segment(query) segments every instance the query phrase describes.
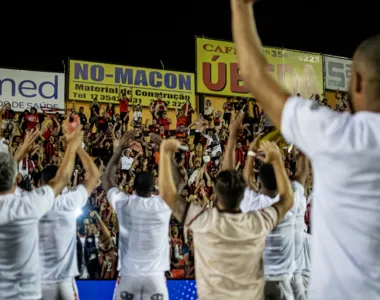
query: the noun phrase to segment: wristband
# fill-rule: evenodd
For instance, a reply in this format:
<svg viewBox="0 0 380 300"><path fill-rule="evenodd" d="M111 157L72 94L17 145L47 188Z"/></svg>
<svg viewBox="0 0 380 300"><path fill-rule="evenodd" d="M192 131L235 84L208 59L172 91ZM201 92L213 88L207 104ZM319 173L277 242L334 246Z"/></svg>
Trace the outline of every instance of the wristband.
<svg viewBox="0 0 380 300"><path fill-rule="evenodd" d="M252 157L256 157L256 153L253 151L249 150L247 154L247 155Z"/></svg>

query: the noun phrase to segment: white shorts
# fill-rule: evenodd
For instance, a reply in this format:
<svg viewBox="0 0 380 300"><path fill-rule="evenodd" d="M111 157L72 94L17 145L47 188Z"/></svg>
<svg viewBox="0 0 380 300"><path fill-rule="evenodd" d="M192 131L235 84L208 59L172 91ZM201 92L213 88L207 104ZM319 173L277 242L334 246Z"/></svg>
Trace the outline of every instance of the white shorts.
<svg viewBox="0 0 380 300"><path fill-rule="evenodd" d="M291 286L293 291L294 299L295 300L304 300L306 299L306 295L304 283L302 274L301 273L297 273L295 274L294 274L291 280Z"/></svg>
<svg viewBox="0 0 380 300"><path fill-rule="evenodd" d="M43 300L79 300L79 296L76 284L75 279L68 279L59 282L53 283L42 284L42 290Z"/></svg>
<svg viewBox="0 0 380 300"><path fill-rule="evenodd" d="M116 285L113 299L116 300L169 300L167 287L166 283L166 279L164 274L160 275L152 276L122 276L118 278Z"/></svg>

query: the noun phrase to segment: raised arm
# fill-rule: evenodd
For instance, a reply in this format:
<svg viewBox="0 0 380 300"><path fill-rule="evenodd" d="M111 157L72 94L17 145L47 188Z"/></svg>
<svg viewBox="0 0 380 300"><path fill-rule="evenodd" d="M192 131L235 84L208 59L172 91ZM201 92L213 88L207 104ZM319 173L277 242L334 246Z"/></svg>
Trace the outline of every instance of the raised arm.
<svg viewBox="0 0 380 300"><path fill-rule="evenodd" d="M159 174L159 187L160 195L163 199L168 205L169 207L173 207L176 200L177 194L177 189L173 177L171 162L173 154L177 151L180 144L177 140L171 139L162 142L160 149Z"/></svg>
<svg viewBox="0 0 380 300"><path fill-rule="evenodd" d="M34 129L31 131L26 133L26 135L23 143L17 152L15 153L14 158L18 164L20 162L29 152L33 150L35 143L36 139L40 136L40 131L36 129Z"/></svg>
<svg viewBox="0 0 380 300"><path fill-rule="evenodd" d="M57 171L56 175L48 184L53 190L55 194L56 198L62 191L70 182L74 169L75 164L76 154L79 148L81 148L83 137L82 126L80 125L71 133L66 135L67 146L63 160L58 170Z"/></svg>
<svg viewBox="0 0 380 300"><path fill-rule="evenodd" d="M268 114L270 118L279 129L281 122L282 111L285 103L291 94L272 76L267 68L267 63L263 51L262 44L257 32L253 10L252 1L242 0L231 0L232 20L232 30L241 70L245 84Z"/></svg>
<svg viewBox="0 0 380 300"><path fill-rule="evenodd" d="M100 173L97 167L94 162L86 151L81 147L80 147L77 152L80 159L82 163L86 173L85 174L84 185L86 188L88 193L91 194L94 189L98 186L100 177Z"/></svg>
<svg viewBox="0 0 380 300"><path fill-rule="evenodd" d="M280 222L283 219L288 211L292 208L294 201L294 196L292 187L287 175L282 159L280 151L276 144L272 142L266 141L261 144L261 150L263 151L265 156L263 160L265 164L266 163L272 164L274 171L276 179L278 193L280 197L280 201L273 205L276 209L278 213Z"/></svg>
<svg viewBox="0 0 380 300"><path fill-rule="evenodd" d="M230 134L226 147L224 157L223 166L223 170L234 170L235 168L235 158L236 154L235 152L236 148L236 144L238 136L238 132L243 129L242 128L242 123L244 115L240 112L239 112L230 126Z"/></svg>
<svg viewBox="0 0 380 300"><path fill-rule="evenodd" d="M114 179L119 163L121 157L124 149L127 147L134 136L134 130L133 130L126 132L121 138L119 146L115 151L109 162L105 171L102 178L102 184L104 189L108 192L108 190L114 187L118 187L118 186L114 181Z"/></svg>
<svg viewBox="0 0 380 300"><path fill-rule="evenodd" d="M243 173L243 176L249 188L255 191L257 191L257 187L253 185L252 178L254 170L253 171L255 160L255 156L258 149L260 139L262 135L258 135L254 140L249 146L249 149Z"/></svg>
<svg viewBox="0 0 380 300"><path fill-rule="evenodd" d="M305 187L309 172L310 172L309 167L309 161L307 157L302 153L300 153L298 160L295 174L293 180L297 181L298 182Z"/></svg>

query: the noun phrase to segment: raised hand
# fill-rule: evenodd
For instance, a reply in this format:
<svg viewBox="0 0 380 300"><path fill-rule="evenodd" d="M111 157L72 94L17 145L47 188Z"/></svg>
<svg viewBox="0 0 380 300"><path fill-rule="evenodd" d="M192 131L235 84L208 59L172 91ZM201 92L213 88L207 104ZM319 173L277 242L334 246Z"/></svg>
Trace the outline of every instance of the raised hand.
<svg viewBox="0 0 380 300"><path fill-rule="evenodd" d="M161 145L161 151L171 152L175 152L178 151L178 150L181 145L181 144L178 140L172 139L167 139L169 140L164 140Z"/></svg>
<svg viewBox="0 0 380 300"><path fill-rule="evenodd" d="M135 131L133 130L131 130L124 133L120 140L120 144L119 144L122 149L124 149L130 146L130 142L134 139Z"/></svg>
<svg viewBox="0 0 380 300"><path fill-rule="evenodd" d="M65 136L68 148L69 147L73 147L73 149L77 149L76 150L82 146L83 138L83 134L84 134L82 130L82 125L78 125L78 126L74 131L70 133L69 134L68 130Z"/></svg>
<svg viewBox="0 0 380 300"><path fill-rule="evenodd" d="M242 123L244 118L244 114L243 113L239 111L232 122L231 123L229 127L230 134L234 136L236 136L241 132L245 129L244 128Z"/></svg>
<svg viewBox="0 0 380 300"><path fill-rule="evenodd" d="M258 151L262 151L264 153L264 157L260 156L258 156L256 157L264 162L264 163L271 164L276 161L281 161L282 159L281 153L279 148L278 147L274 142L264 141L260 146L260 150Z"/></svg>

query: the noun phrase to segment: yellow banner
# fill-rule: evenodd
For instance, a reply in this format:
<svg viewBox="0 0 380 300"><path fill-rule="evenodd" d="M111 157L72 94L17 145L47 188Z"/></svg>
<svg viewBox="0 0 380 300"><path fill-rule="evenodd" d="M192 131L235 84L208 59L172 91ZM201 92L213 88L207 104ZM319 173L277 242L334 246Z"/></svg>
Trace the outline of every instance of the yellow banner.
<svg viewBox="0 0 380 300"><path fill-rule="evenodd" d="M245 88L241 77L234 43L222 41L201 38L197 38L197 92L199 93L228 96L250 96ZM264 47L264 51L268 64L269 71L294 95L298 93L307 98L313 94L317 94L323 93L323 78L322 55L315 53L309 53L292 50L286 50L275 48Z"/></svg>
<svg viewBox="0 0 380 300"><path fill-rule="evenodd" d="M194 74L190 73L178 72L125 66L74 60L70 60L69 79L69 100L91 101L96 98L99 102L104 102L117 103L123 93L126 93L127 97L132 99L134 104L140 103L144 106L148 106L152 100L156 100L159 95L168 103L169 107L181 107L188 99L194 108L195 106L195 86Z"/></svg>

